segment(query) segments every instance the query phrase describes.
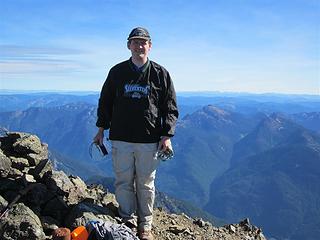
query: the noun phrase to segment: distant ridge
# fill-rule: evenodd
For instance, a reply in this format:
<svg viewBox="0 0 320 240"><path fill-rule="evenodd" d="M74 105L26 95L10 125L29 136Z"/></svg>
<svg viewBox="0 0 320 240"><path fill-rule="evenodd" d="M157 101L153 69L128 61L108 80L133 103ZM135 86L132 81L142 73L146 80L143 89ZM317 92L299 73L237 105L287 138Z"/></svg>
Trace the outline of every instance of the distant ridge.
<svg viewBox="0 0 320 240"><path fill-rule="evenodd" d="M60 94L77 95L86 95L99 94L99 91L79 91L61 90L14 90L4 89L0 89L0 95L3 94L30 94L34 95L53 94Z"/></svg>
<svg viewBox="0 0 320 240"><path fill-rule="evenodd" d="M235 144L232 159L231 167L219 177L212 182L210 199L205 209L216 216L232 221L239 219L247 213L254 223L263 225L266 233L271 237L296 240L305 239L316 239L319 235L320 215L318 201L320 194L319 181L320 183L320 135L315 132L298 125L278 114L273 114L262 121L252 132Z"/></svg>

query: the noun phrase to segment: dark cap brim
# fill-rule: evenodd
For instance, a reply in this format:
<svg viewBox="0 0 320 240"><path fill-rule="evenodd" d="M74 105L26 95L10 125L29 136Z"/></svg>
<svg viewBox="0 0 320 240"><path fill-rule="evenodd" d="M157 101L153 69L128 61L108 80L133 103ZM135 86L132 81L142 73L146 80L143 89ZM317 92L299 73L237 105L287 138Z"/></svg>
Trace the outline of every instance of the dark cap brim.
<svg viewBox="0 0 320 240"><path fill-rule="evenodd" d="M148 37L138 36L134 36L127 39L128 40L137 39L150 40L152 39Z"/></svg>

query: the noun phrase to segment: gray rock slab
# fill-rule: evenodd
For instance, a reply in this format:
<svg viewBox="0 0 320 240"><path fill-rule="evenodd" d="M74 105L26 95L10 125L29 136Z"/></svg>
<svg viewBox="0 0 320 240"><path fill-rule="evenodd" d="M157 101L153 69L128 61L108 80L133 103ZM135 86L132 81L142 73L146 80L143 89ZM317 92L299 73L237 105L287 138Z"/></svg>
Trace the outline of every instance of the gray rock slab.
<svg viewBox="0 0 320 240"><path fill-rule="evenodd" d="M46 238L45 234L44 234L40 219L27 207L24 204L20 203L14 206L8 213L7 217L0 220L0 234L2 240L26 240L24 239L33 240L42 240Z"/></svg>
<svg viewBox="0 0 320 240"><path fill-rule="evenodd" d="M42 145L40 140L37 136L29 134L24 134L23 136L15 140L17 141L13 144L14 151L18 153L25 154L35 153L38 154L42 151Z"/></svg>
<svg viewBox="0 0 320 240"><path fill-rule="evenodd" d="M9 172L10 172L10 170L12 163L10 159L10 158L7 157L2 151L1 149L0 152L0 178L4 178L7 177Z"/></svg>

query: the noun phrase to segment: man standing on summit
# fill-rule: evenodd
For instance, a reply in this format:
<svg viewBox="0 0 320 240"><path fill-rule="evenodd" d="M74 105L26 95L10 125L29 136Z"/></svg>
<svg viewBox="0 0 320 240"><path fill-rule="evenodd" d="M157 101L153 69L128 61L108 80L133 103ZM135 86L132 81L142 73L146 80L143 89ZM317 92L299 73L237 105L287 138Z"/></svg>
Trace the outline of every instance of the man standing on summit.
<svg viewBox="0 0 320 240"><path fill-rule="evenodd" d="M126 225L132 228L138 228L139 238L145 240L154 239L151 232L152 224L152 216L155 193L154 183L156 171L159 161L156 156L156 151L171 149L171 143L170 139L174 134L178 113L175 90L170 76L167 70L158 64L147 59L152 45L149 33L145 28L137 27L132 30L127 40L127 46L131 53L131 58L112 67L104 84L100 96L98 110L98 119L96 125L99 129L94 141L101 144L104 137L104 131L110 128L109 137L112 142L113 167L115 172L115 178L116 198L119 204L119 213Z"/></svg>

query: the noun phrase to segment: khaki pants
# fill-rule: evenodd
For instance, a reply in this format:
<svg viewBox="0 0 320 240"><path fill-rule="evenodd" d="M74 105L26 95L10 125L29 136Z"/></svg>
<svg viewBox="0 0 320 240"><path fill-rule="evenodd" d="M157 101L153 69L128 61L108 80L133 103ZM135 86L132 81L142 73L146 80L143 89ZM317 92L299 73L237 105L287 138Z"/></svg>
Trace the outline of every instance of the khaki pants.
<svg viewBox="0 0 320 240"><path fill-rule="evenodd" d="M120 141L112 141L112 146L113 166L116 178L115 185L116 193L115 191L116 198L119 204L119 213L124 221L129 221L136 224L136 215L138 218L138 226L140 230L151 230L152 226L152 216L155 193L155 189L154 182L156 173L156 169L159 163L155 156L157 149L158 143L131 143Z"/></svg>

